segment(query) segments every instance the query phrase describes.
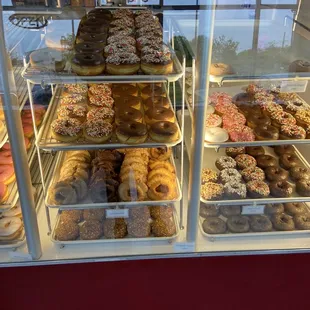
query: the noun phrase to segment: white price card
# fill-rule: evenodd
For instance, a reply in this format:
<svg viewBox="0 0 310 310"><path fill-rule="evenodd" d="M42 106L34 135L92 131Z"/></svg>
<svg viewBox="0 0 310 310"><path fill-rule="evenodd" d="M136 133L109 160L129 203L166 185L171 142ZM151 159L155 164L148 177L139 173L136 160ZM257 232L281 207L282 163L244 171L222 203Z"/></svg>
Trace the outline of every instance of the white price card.
<svg viewBox="0 0 310 310"><path fill-rule="evenodd" d="M174 245L174 251L177 252L185 252L183 253L190 252L195 252L195 243L193 242L175 242Z"/></svg>
<svg viewBox="0 0 310 310"><path fill-rule="evenodd" d="M129 5L138 5L140 1L138 0L126 0L126 4Z"/></svg>
<svg viewBox="0 0 310 310"><path fill-rule="evenodd" d="M242 210L241 214L244 215L253 215L264 214L264 211L265 205L259 205L255 206L251 205L252 206L242 206Z"/></svg>
<svg viewBox="0 0 310 310"><path fill-rule="evenodd" d="M294 92L305 92L307 87L308 81L306 80L304 81L283 81L281 82L280 91L283 92L293 93Z"/></svg>
<svg viewBox="0 0 310 310"><path fill-rule="evenodd" d="M17 251L9 251L9 255L10 259L15 260L32 260L32 256L28 253L25 253Z"/></svg>
<svg viewBox="0 0 310 310"><path fill-rule="evenodd" d="M106 218L128 218L129 216L129 210L127 209L109 209L107 210L106 211Z"/></svg>

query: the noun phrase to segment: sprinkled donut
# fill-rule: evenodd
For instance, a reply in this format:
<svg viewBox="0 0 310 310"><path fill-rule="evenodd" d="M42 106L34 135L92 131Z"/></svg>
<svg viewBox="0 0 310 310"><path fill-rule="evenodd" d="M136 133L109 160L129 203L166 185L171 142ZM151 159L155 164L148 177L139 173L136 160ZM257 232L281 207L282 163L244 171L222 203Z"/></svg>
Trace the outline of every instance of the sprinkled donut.
<svg viewBox="0 0 310 310"><path fill-rule="evenodd" d="M232 158L228 156L220 156L216 161L215 163L216 167L220 170L231 168L235 168L236 166L236 161Z"/></svg>
<svg viewBox="0 0 310 310"><path fill-rule="evenodd" d="M254 181L251 181L246 184L247 190L248 195L252 198L265 198L269 196L270 192L270 190L268 184L262 181L252 180Z"/></svg>
<svg viewBox="0 0 310 310"><path fill-rule="evenodd" d="M235 113L231 114L224 114L223 117L223 128L227 129L231 128L235 126L245 125L246 121L246 119L244 115L240 113Z"/></svg>
<svg viewBox="0 0 310 310"><path fill-rule="evenodd" d="M223 185L211 182L208 182L201 186L201 195L203 199L208 200L217 200L221 199L224 193L224 187Z"/></svg>
<svg viewBox="0 0 310 310"><path fill-rule="evenodd" d="M241 199L246 198L247 191L246 189L246 185L240 182L236 181L232 181L227 183L224 185L224 190L225 198L230 199Z"/></svg>
<svg viewBox="0 0 310 310"><path fill-rule="evenodd" d="M257 163L256 162L255 158L253 156L246 154L243 154L236 156L235 159L238 169L244 169L252 167L255 167Z"/></svg>
<svg viewBox="0 0 310 310"><path fill-rule="evenodd" d="M230 140L234 142L249 141L253 141L255 140L255 136L253 130L250 128L246 126L240 125L242 126L235 126L229 129L228 133L229 133Z"/></svg>
<svg viewBox="0 0 310 310"><path fill-rule="evenodd" d="M220 127L222 123L222 119L219 115L215 114L209 114L208 116L207 114L206 121L206 127Z"/></svg>
<svg viewBox="0 0 310 310"><path fill-rule="evenodd" d="M257 167L248 167L250 168L243 169L241 172L241 174L244 180L247 182L255 180L260 181L264 181L265 177L265 173L264 172L261 168Z"/></svg>
<svg viewBox="0 0 310 310"><path fill-rule="evenodd" d="M226 147L225 153L226 151L226 155L227 155L234 158L238 155L246 153L245 152L245 147L228 147L227 149Z"/></svg>
<svg viewBox="0 0 310 310"><path fill-rule="evenodd" d="M211 169L206 168L202 170L201 181L202 184L209 182L217 182L219 176L217 172Z"/></svg>
<svg viewBox="0 0 310 310"><path fill-rule="evenodd" d="M220 171L219 178L222 183L225 184L225 183L235 181L240 182L242 178L238 170L232 168L228 168L226 169L222 169L224 170Z"/></svg>

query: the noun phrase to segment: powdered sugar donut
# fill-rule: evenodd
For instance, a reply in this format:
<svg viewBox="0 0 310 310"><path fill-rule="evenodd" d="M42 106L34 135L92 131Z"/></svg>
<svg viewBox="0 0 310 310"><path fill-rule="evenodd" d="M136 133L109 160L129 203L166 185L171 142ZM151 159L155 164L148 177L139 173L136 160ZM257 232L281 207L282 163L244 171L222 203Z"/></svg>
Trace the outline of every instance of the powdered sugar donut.
<svg viewBox="0 0 310 310"><path fill-rule="evenodd" d="M222 119L219 115L215 114L209 114L208 116L207 114L206 121L206 127L220 127L222 123Z"/></svg>
<svg viewBox="0 0 310 310"><path fill-rule="evenodd" d="M205 141L213 143L221 143L227 141L229 137L227 131L224 129L217 127L212 127L210 128L206 128L205 133Z"/></svg>
<svg viewBox="0 0 310 310"><path fill-rule="evenodd" d="M246 126L240 125L242 126L235 126L230 128L228 132L230 137L231 141L235 142L246 141L253 141L255 140L255 136L253 130L250 128Z"/></svg>
<svg viewBox="0 0 310 310"><path fill-rule="evenodd" d="M224 114L223 117L223 128L228 129L235 126L241 125L245 125L246 121L246 119L244 115L240 113L235 113L231 114Z"/></svg>

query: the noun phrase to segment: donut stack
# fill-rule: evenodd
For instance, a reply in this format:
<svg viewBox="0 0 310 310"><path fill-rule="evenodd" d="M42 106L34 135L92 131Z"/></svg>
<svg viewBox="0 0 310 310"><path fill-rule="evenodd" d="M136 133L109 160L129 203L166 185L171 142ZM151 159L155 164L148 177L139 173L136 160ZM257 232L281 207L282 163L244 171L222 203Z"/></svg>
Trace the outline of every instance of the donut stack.
<svg viewBox="0 0 310 310"><path fill-rule="evenodd" d="M123 160L123 156L118 151L114 150L103 150L96 152L96 157L92 161L92 165L91 176L89 184L89 194L91 199L94 203L105 202L114 202L118 201L118 190L119 184L118 179L118 175L121 164Z"/></svg>
<svg viewBox="0 0 310 310"><path fill-rule="evenodd" d="M57 182L53 184L49 190L51 203L59 205L66 204L75 204L79 201L83 200L87 196L88 192L88 187L89 171L91 160L91 156L89 152L85 150L81 151L72 151L66 152L65 156L60 172L59 178Z"/></svg>

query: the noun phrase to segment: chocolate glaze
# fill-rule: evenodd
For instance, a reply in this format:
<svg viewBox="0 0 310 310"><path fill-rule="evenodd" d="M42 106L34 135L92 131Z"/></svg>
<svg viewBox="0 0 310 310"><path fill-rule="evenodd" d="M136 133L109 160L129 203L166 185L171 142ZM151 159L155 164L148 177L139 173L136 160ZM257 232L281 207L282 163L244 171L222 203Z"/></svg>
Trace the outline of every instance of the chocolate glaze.
<svg viewBox="0 0 310 310"><path fill-rule="evenodd" d="M97 66L103 64L104 64L104 59L102 55L93 53L94 54L89 53L89 54L84 53L84 54L79 53L81 54L75 54L72 60L73 63L78 65L85 66Z"/></svg>

